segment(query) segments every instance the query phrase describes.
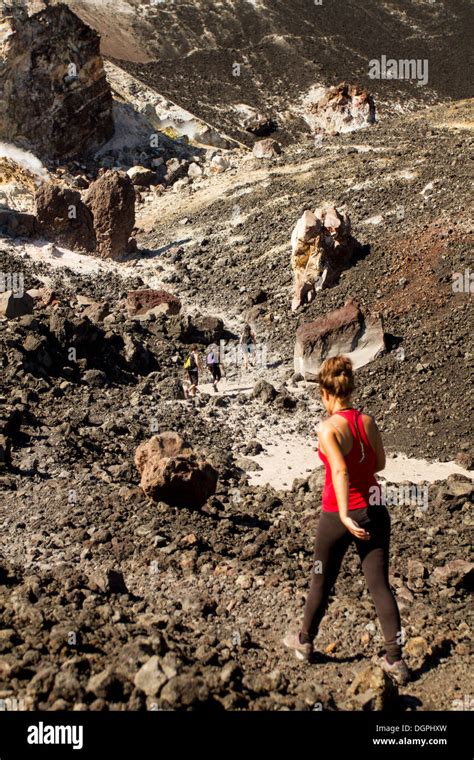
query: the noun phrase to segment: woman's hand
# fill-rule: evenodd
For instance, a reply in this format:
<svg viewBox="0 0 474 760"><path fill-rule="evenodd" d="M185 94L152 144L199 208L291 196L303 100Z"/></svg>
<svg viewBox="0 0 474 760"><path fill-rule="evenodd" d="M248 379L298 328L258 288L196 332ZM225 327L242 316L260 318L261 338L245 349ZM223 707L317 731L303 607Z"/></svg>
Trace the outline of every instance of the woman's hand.
<svg viewBox="0 0 474 760"><path fill-rule="evenodd" d="M349 517L341 517L341 521L348 530L353 535L357 538L361 540L370 540L370 534L364 529L360 527L358 523Z"/></svg>

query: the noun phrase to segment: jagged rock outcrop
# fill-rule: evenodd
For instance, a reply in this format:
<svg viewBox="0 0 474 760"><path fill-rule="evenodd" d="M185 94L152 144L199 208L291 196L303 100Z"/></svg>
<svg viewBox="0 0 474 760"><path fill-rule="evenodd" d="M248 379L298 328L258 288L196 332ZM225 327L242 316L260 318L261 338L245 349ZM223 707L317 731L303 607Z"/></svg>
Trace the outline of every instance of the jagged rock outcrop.
<svg viewBox="0 0 474 760"><path fill-rule="evenodd" d="M100 37L64 4L49 6L12 2L10 8L3 4L0 8L0 137L23 147L31 148L41 156L51 158L62 158L78 155L95 149L107 141L113 135L112 98L111 89L107 82L99 49Z"/></svg>
<svg viewBox="0 0 474 760"><path fill-rule="evenodd" d="M195 454L178 433L170 431L153 437L139 446L135 455L135 464L141 475L140 485L145 495L155 501L162 501L172 506L200 508L215 491L218 477L218 473L210 463Z"/></svg>
<svg viewBox="0 0 474 760"><path fill-rule="evenodd" d="M82 249L88 251L94 251L96 247L96 239L92 213L82 201L80 193L74 190L56 185L49 182L41 185L36 192L35 196L38 230L41 235L47 239L72 249Z"/></svg>
<svg viewBox="0 0 474 760"><path fill-rule="evenodd" d="M348 214L340 212L334 207L317 208L314 212L306 210L295 225L291 237L292 254L291 261L294 277L294 291L291 310L295 310L305 302L313 300L316 291L336 284L342 271L350 265L353 256L359 245L351 233L351 223Z"/></svg>
<svg viewBox="0 0 474 760"><path fill-rule="evenodd" d="M41 184L35 194L37 221L37 228L41 235L47 239L75 250L84 250L98 253L104 258L112 258L120 260L124 254L132 250L135 242L130 236L135 224L135 192L132 181L128 175L118 171L101 169L96 180L90 186L82 198L78 191L48 182Z"/></svg>
<svg viewBox="0 0 474 760"><path fill-rule="evenodd" d="M314 132L334 134L348 132L368 126L375 122L376 107L372 96L363 87L342 82L336 86L328 89L321 87L312 89L305 99L304 104L304 117Z"/></svg>
<svg viewBox="0 0 474 760"><path fill-rule="evenodd" d="M130 248L130 236L135 224L135 190L131 179L126 173L112 170L101 170L97 178L89 187L84 196L84 202L92 212L96 241L96 250L104 258L120 259Z"/></svg>
<svg viewBox="0 0 474 760"><path fill-rule="evenodd" d="M363 366L382 353L385 347L383 327L380 317L365 317L357 303L352 299L345 303L344 307L321 317L311 322L304 323L297 329L294 356L294 370L308 380L315 380L324 359L341 354L348 356L353 362L355 368Z"/></svg>

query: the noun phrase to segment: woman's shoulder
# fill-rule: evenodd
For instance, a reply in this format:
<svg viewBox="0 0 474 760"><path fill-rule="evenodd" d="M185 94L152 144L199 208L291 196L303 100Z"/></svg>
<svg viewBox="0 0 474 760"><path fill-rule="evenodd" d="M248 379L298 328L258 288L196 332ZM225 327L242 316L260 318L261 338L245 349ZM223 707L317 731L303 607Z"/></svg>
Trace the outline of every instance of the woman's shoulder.
<svg viewBox="0 0 474 760"><path fill-rule="evenodd" d="M316 428L318 434L325 435L331 433L335 433L338 427L338 422L330 418L321 419Z"/></svg>
<svg viewBox="0 0 474 760"><path fill-rule="evenodd" d="M376 421L374 416L368 413L369 412L360 411L360 415L364 425L369 426L376 426Z"/></svg>

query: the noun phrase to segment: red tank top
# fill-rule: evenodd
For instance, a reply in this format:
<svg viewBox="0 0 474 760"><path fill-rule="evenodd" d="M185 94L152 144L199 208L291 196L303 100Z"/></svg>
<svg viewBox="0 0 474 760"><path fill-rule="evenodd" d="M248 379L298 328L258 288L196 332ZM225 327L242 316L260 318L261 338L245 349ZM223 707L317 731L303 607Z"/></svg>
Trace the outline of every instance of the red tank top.
<svg viewBox="0 0 474 760"><path fill-rule="evenodd" d="M349 425L353 439L353 444L349 453L344 457L347 466L349 478L349 492L348 509L351 510L365 507L378 501L380 487L375 477L376 455L369 441L364 427L361 421L361 413L354 409L337 412L334 416L343 415ZM326 469L326 474L322 497L322 510L328 512L337 512L338 508L336 496L333 484L330 466L326 455L322 453L318 446L318 454Z"/></svg>

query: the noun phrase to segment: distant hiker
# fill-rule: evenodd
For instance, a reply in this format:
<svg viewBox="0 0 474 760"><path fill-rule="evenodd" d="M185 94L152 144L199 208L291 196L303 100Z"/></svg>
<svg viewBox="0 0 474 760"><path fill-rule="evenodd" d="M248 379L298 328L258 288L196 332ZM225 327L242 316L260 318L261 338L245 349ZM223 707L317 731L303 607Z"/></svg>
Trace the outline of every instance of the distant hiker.
<svg viewBox="0 0 474 760"><path fill-rule="evenodd" d="M221 379L222 375L221 369L225 369L223 364L220 358L220 353L219 348L214 345L212 345L209 350L207 356L207 367L210 372L213 379L213 385L215 394L218 392L218 383Z"/></svg>
<svg viewBox="0 0 474 760"><path fill-rule="evenodd" d="M256 342L256 337L250 325L246 324L242 333L239 343L242 353L244 365L244 369L248 370L249 364L249 355L255 351L257 340Z"/></svg>
<svg viewBox="0 0 474 760"><path fill-rule="evenodd" d="M389 584L389 565L390 515L381 498L381 490L374 474L385 467L385 453L380 433L373 418L354 409L351 405L354 382L352 363L347 357L337 356L324 361L319 373L319 384L323 404L330 417L318 427L319 455L326 469L326 478L322 496L322 508L317 527L314 552L314 564L301 627L297 632L288 632L283 641L284 645L294 651L299 660L311 660L314 642L345 553L351 542L355 543L369 591L372 597L384 637L386 653L380 663L382 669L401 685L409 681L409 671L401 655L401 625L398 606ZM348 646L355 646L352 640Z"/></svg>
<svg viewBox="0 0 474 760"><path fill-rule="evenodd" d="M184 369L188 376L190 384L190 386L185 393L186 397L195 397L198 389L199 376L199 372L202 368L201 359L196 345L193 345L190 353L187 357L184 363Z"/></svg>

